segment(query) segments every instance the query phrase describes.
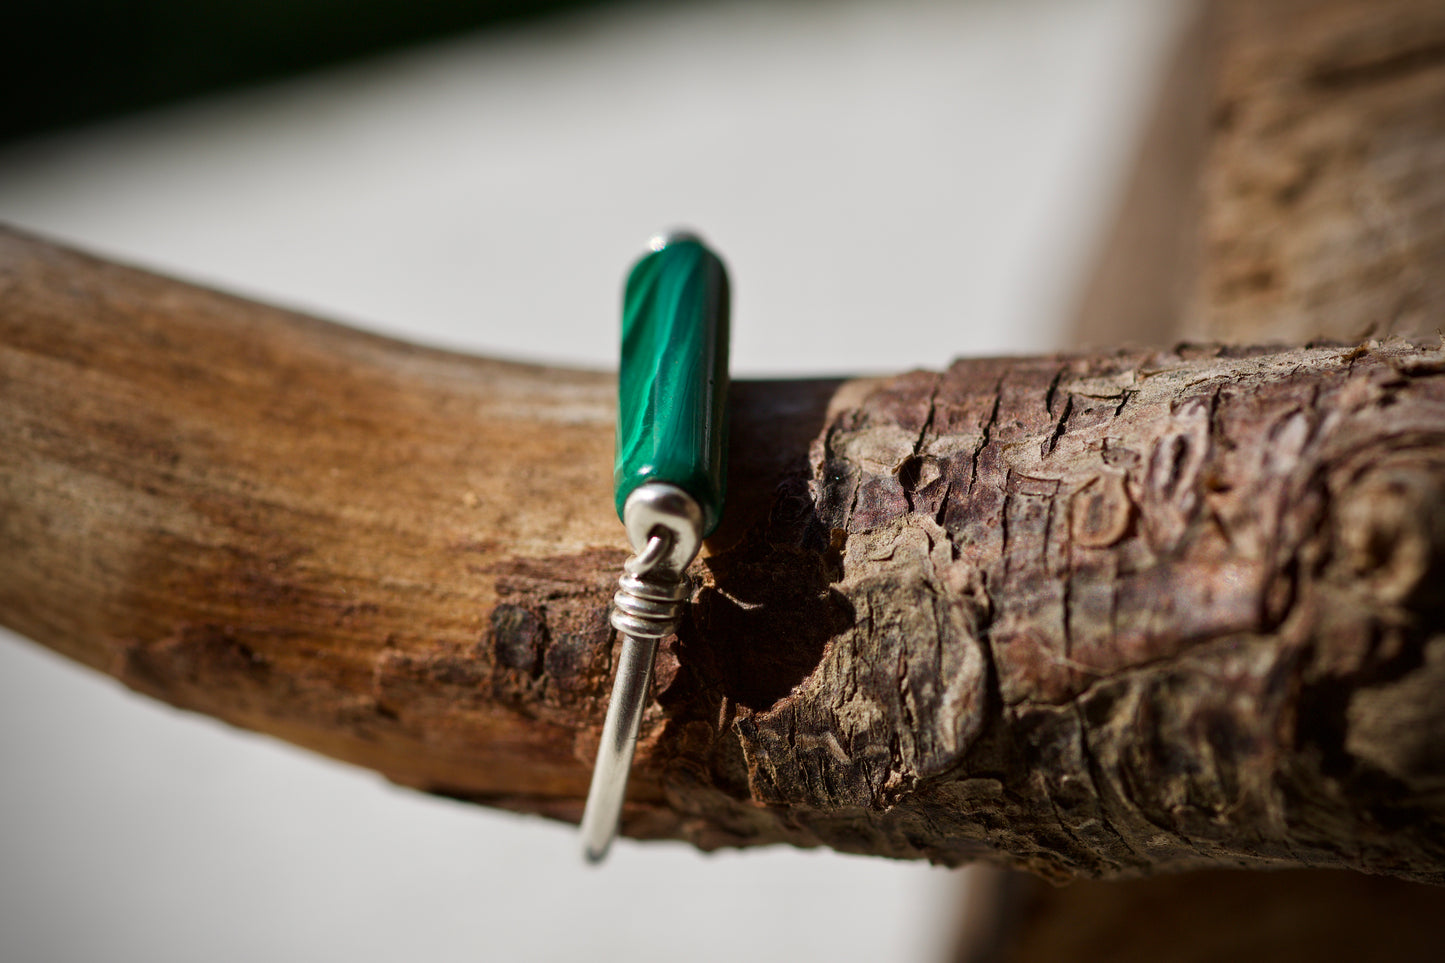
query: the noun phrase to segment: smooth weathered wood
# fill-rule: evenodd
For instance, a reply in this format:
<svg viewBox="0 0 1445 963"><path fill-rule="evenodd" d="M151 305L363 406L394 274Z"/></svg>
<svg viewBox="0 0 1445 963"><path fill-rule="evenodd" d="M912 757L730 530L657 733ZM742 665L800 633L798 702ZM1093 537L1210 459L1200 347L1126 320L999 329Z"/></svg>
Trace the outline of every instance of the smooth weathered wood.
<svg viewBox="0 0 1445 963"><path fill-rule="evenodd" d="M1439 575L1445 523L1445 351L1396 342L1269 351L1204 349L957 363L946 371L870 381L742 384L737 395L730 519L695 570L700 584L688 624L662 655L624 828L633 835L682 837L704 847L782 842L954 863L986 858L1054 877L1131 875L1205 865L1338 865L1438 882L1442 874L1445 690ZM404 345L125 269L10 234L0 251L0 621L145 693L375 769L408 786L572 820L579 812L613 652L605 608L623 553L608 495L612 379L470 359Z"/></svg>

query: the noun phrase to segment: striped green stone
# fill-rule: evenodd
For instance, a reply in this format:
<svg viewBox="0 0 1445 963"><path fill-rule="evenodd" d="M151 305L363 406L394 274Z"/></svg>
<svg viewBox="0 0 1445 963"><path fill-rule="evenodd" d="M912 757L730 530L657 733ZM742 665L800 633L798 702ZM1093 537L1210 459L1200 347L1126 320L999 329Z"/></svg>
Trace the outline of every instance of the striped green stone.
<svg viewBox="0 0 1445 963"><path fill-rule="evenodd" d="M644 482L666 482L684 489L697 501L704 515L704 535L710 534L718 523L723 507L726 465L726 399L728 384L729 287L722 261L700 241L687 237L671 240L639 260L627 278L623 306L616 458L614 475L616 508L620 518L628 495Z"/></svg>

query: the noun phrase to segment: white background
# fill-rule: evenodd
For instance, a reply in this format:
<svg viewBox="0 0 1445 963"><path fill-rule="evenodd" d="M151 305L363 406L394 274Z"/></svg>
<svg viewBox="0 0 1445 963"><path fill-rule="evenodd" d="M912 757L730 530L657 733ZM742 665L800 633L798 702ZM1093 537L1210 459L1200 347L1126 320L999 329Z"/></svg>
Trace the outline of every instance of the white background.
<svg viewBox="0 0 1445 963"><path fill-rule="evenodd" d="M0 149L0 219L134 263L405 337L497 356L612 367L620 276L653 230L683 224L700 229L727 258L734 281L735 374L863 372L941 366L954 355L1045 350L1058 345L1182 10L1175 0L997 0L883 3L794 1L623 6L462 39L279 85ZM0 631L0 959L141 961L644 960L940 960L948 951L964 895L961 875L924 866L786 850L701 856L680 845L619 843L603 870L582 867L571 829L393 789L375 776L148 702Z"/></svg>

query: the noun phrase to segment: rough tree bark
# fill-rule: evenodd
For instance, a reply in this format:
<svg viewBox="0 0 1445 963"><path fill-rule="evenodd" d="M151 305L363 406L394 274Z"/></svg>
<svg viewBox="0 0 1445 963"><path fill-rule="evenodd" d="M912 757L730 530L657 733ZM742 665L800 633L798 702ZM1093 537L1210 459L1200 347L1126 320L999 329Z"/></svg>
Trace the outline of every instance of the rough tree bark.
<svg viewBox="0 0 1445 963"><path fill-rule="evenodd" d="M1166 342L1184 335L1213 340L1302 342L1324 335L1359 338L1383 332L1433 338L1445 305L1445 209L1441 208L1445 128L1445 10L1429 0L1370 3L1353 0L1212 0L1182 42L1148 129L1120 214L1082 303L1077 330L1085 340ZM960 960L1018 963L1064 959L1148 960L1173 963L1219 959L1424 961L1441 958L1445 942L1435 927L1445 891L1355 874L1303 870L1264 874L1216 871L1119 883L1083 883L1055 889L1016 875L992 874L971 890L988 896L960 941Z"/></svg>
<svg viewBox="0 0 1445 963"><path fill-rule="evenodd" d="M1439 579L1445 535L1445 349L1391 342L1281 349L1198 349L956 363L946 371L855 382L743 383L737 393L730 520L700 564L692 617L663 654L624 827L631 835L682 837L707 848L778 841L953 863L983 858L1055 877L1134 875L1203 865L1342 866L1434 882L1444 879L1445 639ZM418 349L161 279L8 234L0 254L0 621L147 694L364 765L423 790L574 820L579 813L613 653L605 607L623 554L608 495L612 378L503 364Z"/></svg>

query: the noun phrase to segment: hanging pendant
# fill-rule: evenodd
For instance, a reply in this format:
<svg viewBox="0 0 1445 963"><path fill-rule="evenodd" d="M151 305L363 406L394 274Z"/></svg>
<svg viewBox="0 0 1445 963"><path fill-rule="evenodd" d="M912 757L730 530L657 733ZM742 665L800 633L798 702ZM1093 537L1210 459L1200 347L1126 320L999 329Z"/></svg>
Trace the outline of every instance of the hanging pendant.
<svg viewBox="0 0 1445 963"><path fill-rule="evenodd" d="M659 640L675 632L689 593L685 573L705 537L715 529L723 508L726 468L726 400L728 384L729 287L723 262L694 235L678 233L652 239L651 250L630 271L624 294L616 455L614 478L616 507L635 554L625 563L610 621L622 637L622 649L582 823L585 855L591 862L601 861L615 836Z"/></svg>

